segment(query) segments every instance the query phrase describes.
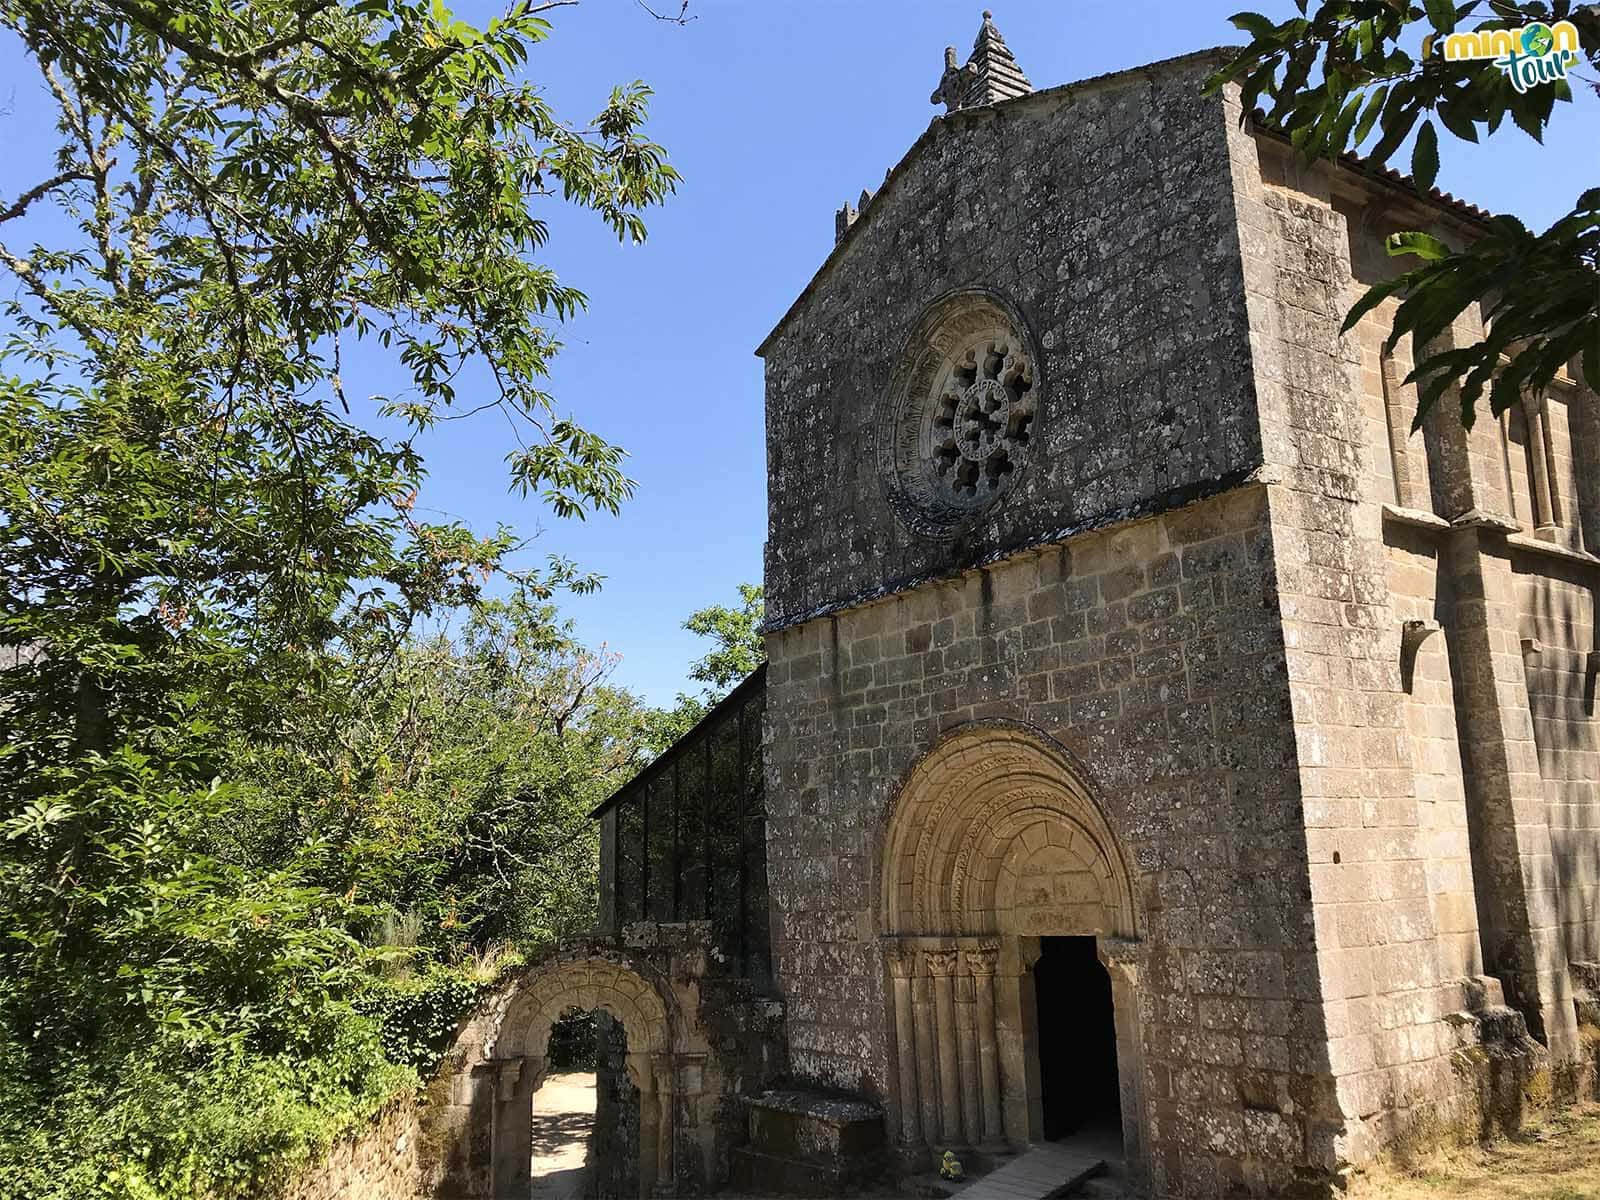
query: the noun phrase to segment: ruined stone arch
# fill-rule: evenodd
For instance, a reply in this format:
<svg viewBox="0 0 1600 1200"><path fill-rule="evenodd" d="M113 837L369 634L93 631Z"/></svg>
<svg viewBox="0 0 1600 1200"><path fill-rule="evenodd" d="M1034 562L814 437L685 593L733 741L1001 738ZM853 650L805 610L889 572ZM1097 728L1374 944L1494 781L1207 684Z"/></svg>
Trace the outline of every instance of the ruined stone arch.
<svg viewBox="0 0 1600 1200"><path fill-rule="evenodd" d="M641 1197L653 1194L658 1182L670 1188L675 1177L675 1098L679 1090L680 1021L670 987L619 954L583 953L558 958L526 969L499 987L463 1029L446 1061L448 1100L433 1117L436 1139L444 1147L439 1172L448 1182L444 1190L465 1200L489 1200L529 1194L532 1099L545 1078L552 1025L567 1011L605 1011L621 1022L627 1039L626 1071L640 1094L639 1175Z"/></svg>
<svg viewBox="0 0 1600 1200"><path fill-rule="evenodd" d="M485 1048L486 1057L500 1058L544 1057L553 1024L565 1013L575 1008L583 1011L602 1010L617 1018L628 1032L630 1056L643 1053L656 1054L667 1052L672 1043L670 1010L661 990L628 964L599 957L584 957L555 963L528 973L511 994L493 1040Z"/></svg>

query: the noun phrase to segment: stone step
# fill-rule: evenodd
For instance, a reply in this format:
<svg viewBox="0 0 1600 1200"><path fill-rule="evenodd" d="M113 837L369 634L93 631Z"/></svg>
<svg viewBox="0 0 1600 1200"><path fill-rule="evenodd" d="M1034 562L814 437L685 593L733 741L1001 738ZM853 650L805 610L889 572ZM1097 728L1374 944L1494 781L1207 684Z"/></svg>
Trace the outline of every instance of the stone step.
<svg viewBox="0 0 1600 1200"><path fill-rule="evenodd" d="M1104 1160L1058 1145L1048 1144L1032 1148L1016 1157L1013 1161L976 1181L959 1193L960 1200L1044 1200L1067 1193L1071 1189L1104 1172L1106 1165Z"/></svg>

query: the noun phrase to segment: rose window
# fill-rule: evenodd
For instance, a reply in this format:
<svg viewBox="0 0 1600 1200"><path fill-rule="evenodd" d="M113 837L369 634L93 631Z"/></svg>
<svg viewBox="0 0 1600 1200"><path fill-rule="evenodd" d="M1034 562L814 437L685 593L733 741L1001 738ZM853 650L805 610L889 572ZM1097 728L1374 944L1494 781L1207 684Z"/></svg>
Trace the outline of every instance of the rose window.
<svg viewBox="0 0 1600 1200"><path fill-rule="evenodd" d="M1040 395L1034 357L1020 321L997 299L984 292L962 292L933 304L917 325L900 360L878 424L879 457L886 495L900 519L917 534L948 537L996 502L1012 487L1026 464Z"/></svg>
<svg viewBox="0 0 1600 1200"><path fill-rule="evenodd" d="M997 495L1017 467L1028 443L1034 409L1031 365L1014 338L984 338L964 351L952 366L930 411L931 458L940 483L957 503L968 503Z"/></svg>

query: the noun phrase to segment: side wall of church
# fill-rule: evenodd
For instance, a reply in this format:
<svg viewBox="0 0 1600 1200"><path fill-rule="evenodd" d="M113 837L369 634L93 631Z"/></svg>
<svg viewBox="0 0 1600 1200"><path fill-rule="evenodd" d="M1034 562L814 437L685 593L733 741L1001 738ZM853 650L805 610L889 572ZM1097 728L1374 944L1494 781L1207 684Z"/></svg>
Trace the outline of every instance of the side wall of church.
<svg viewBox="0 0 1600 1200"><path fill-rule="evenodd" d="M1311 937L1311 894L1264 488L1253 486L1110 531L1094 532L905 594L777 632L769 637L769 865L777 974L787 1002L791 1067L805 1081L862 1091L883 1101L896 1120L891 1005L880 944L880 867L887 816L908 770L945 732L964 723L1000 719L1024 722L1060 742L1075 757L1128 857L1144 946L1138 1005L1152 1183L1166 1194L1213 1194L1241 1182L1259 1192L1290 1185L1300 1164L1332 1165L1336 1111L1329 1083L1318 964Z"/></svg>
<svg viewBox="0 0 1600 1200"><path fill-rule="evenodd" d="M843 244L765 347L769 522L765 577L768 620L781 625L1009 551L1230 486L1260 462L1221 102L1197 96L1212 60L1197 58L939 119L866 207ZM936 542L909 533L883 499L874 424L906 340L928 303L966 286L993 289L1018 310L1037 349L1042 396L1028 465L1009 495L957 538Z"/></svg>
<svg viewBox="0 0 1600 1200"><path fill-rule="evenodd" d="M1593 922L1596 811L1594 718L1581 716L1581 665L1593 643L1594 560L1582 561L1581 500L1571 464L1585 453L1556 397L1541 420L1482 417L1470 432L1461 429L1458 398L1448 393L1419 433L1410 432L1417 401L1408 344L1384 351L1392 303L1341 337L1342 315L1367 287L1397 269L1381 248L1389 229L1427 227L1455 240L1464 235L1443 216L1347 173L1299 165L1277 141L1240 132L1233 140L1251 329L1306 822L1319 956L1340 1107L1351 1126L1346 1151L1353 1159L1424 1127L1481 1127L1480 1101L1459 1069L1475 1021L1505 993L1560 1065L1577 1053L1568 947L1584 944ZM1547 491L1522 444L1534 437L1550 452ZM1571 524L1540 530L1537 519L1553 505ZM1526 653L1539 628L1548 629L1554 652ZM1463 321L1456 344L1477 333Z"/></svg>

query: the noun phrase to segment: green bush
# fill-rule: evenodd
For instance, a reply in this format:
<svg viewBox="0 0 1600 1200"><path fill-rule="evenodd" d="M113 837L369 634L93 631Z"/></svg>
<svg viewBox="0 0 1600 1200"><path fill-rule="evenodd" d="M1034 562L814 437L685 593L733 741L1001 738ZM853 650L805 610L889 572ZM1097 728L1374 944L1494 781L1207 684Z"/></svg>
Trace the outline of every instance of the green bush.
<svg viewBox="0 0 1600 1200"><path fill-rule="evenodd" d="M383 1053L390 1062L402 1065L425 1077L432 1074L460 1024L485 989L485 983L460 970L437 967L422 976L390 984L374 990L357 1001L358 1008L375 1019Z"/></svg>
<svg viewBox="0 0 1600 1200"><path fill-rule="evenodd" d="M315 1030L316 1054L298 1046L277 1056L254 1054L232 1045L197 1047L165 1040L154 1046L132 1047L115 1059L63 1054L47 1078L31 1077L21 1068L31 1060L24 1047L0 1044L0 1194L30 1200L81 1200L97 1196L149 1200L196 1197L232 1200L261 1194L322 1155L337 1137L371 1118L383 1104L418 1081L414 1070L387 1062L380 1048L377 1023L348 1009Z"/></svg>

